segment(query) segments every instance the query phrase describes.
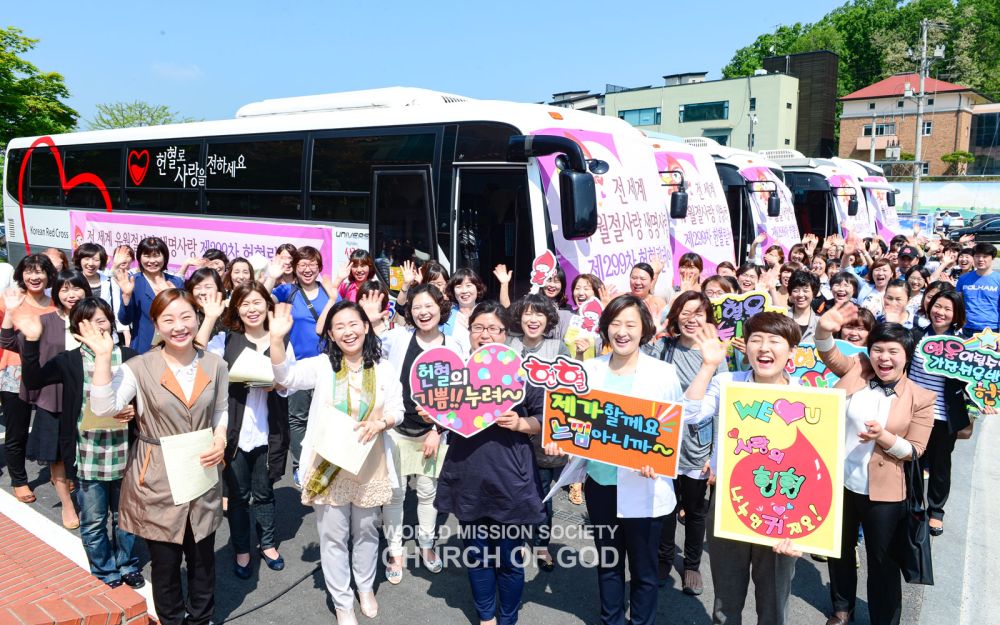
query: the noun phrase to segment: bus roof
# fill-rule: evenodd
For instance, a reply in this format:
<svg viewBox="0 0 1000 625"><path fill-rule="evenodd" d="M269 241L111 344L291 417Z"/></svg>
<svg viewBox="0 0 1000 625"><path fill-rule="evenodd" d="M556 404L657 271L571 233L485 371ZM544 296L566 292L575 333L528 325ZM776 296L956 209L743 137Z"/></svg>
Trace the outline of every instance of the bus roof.
<svg viewBox="0 0 1000 625"><path fill-rule="evenodd" d="M760 166L775 170L782 170L781 164L763 155L746 150L724 146L712 139L704 137L688 137L683 139L684 143L691 146L705 148L710 152L717 162L723 162L735 166L740 169L753 166Z"/></svg>

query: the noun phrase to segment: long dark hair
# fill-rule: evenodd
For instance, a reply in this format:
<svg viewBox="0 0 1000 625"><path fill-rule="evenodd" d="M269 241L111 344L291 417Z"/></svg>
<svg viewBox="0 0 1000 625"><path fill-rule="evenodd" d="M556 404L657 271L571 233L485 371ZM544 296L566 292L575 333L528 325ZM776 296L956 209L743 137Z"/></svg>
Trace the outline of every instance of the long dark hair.
<svg viewBox="0 0 1000 625"><path fill-rule="evenodd" d="M334 317L340 312L346 309L354 310L364 323L368 325L368 329L364 339L362 352L364 368L370 368L380 361L382 353L381 341L375 333L369 319L361 306L349 300L342 300L334 305L325 317L322 329L322 351L328 355L334 371L339 371L342 365L343 353L335 341L331 339L329 335Z"/></svg>

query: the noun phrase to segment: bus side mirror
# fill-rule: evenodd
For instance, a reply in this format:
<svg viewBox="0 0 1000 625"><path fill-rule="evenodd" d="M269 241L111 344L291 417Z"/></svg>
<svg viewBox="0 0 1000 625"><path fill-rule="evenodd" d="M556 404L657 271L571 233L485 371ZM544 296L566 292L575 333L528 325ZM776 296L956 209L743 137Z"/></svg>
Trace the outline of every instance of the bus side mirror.
<svg viewBox="0 0 1000 625"><path fill-rule="evenodd" d="M671 193L670 206L670 217L673 219L685 219L688 211L688 195L686 191L680 189Z"/></svg>
<svg viewBox="0 0 1000 625"><path fill-rule="evenodd" d="M896 204L896 200L895 195L897 195L893 192L888 192L887 195L887 205L890 207L894 207Z"/></svg>
<svg viewBox="0 0 1000 625"><path fill-rule="evenodd" d="M858 212L859 206L857 197L851 197L848 203L848 216L856 216Z"/></svg>
<svg viewBox="0 0 1000 625"><path fill-rule="evenodd" d="M773 192L769 194L767 202L767 213L768 217L780 217L781 206L780 197L775 193Z"/></svg>
<svg viewBox="0 0 1000 625"><path fill-rule="evenodd" d="M596 188L594 179L591 174L572 170L561 170L559 174L561 214L563 237L568 240L583 239L592 236L597 230Z"/></svg>

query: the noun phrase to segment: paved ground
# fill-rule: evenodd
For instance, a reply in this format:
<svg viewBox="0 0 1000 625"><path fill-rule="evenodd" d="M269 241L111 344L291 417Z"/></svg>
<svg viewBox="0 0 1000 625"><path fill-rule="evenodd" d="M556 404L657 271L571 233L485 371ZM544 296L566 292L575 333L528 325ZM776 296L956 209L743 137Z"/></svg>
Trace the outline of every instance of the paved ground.
<svg viewBox="0 0 1000 625"><path fill-rule="evenodd" d="M934 541L937 587L904 586L904 623L985 623L991 621L984 611L991 604L980 600L998 585L996 531L981 523L979 513L972 518L973 534L968 534L971 504L983 514L998 507L988 495L985 479L1000 477L994 455L973 453L977 446L989 450L1000 440L1000 426L991 422L986 428L978 427L973 441L960 441L956 450L952 497L948 504L947 533ZM217 622L318 625L333 623L333 607L326 594L318 562L318 548L312 510L301 505L288 477L277 485L278 531L287 567L283 572L272 572L254 558L255 576L241 582L231 572L232 553L225 522L217 535ZM465 570L453 566L434 576L411 561L402 584L394 587L381 581L376 590L382 611L372 623L476 623ZM529 567L520 621L526 623L595 623L598 619L596 572L578 564L547 573ZM789 624L824 623L829 606L827 566L804 557L798 561L790 606ZM707 591L698 599L682 594L676 570L669 585L660 594L659 623L710 624L711 584L708 561L701 565ZM557 498L557 526L572 538L552 541L567 561L586 554L580 550L593 545L590 540L578 537L585 508L571 505L563 494ZM66 533L59 525L58 499L48 482L48 471L33 465L28 470L39 501L31 507L55 523L38 523L37 534ZM868 623L864 566L859 577L858 623ZM755 622L752 591L744 614L747 623ZM407 500L407 523L415 523L413 492ZM455 536L440 541L443 547L459 547ZM442 521L454 532L454 518ZM3 505L21 505L8 496ZM407 551L416 554L415 544L408 542ZM682 540L682 526L678 527L678 541ZM1 479L6 490L8 477ZM380 566L378 579L384 580Z"/></svg>

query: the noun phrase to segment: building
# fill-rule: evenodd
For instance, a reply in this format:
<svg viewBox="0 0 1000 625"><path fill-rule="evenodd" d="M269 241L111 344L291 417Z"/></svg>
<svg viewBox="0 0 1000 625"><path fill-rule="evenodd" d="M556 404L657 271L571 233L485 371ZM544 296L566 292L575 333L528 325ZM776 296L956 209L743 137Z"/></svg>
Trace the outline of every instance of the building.
<svg viewBox="0 0 1000 625"><path fill-rule="evenodd" d="M747 77L708 81L706 72L664 75L664 86L609 91L605 95L605 115L616 116L643 130L660 132L681 137L701 136L710 138L723 145L752 150L796 147L796 127L799 97L799 79L783 74L764 74Z"/></svg>
<svg viewBox="0 0 1000 625"><path fill-rule="evenodd" d="M557 93L553 94L553 100L548 103L549 105L594 113L600 115L604 114L604 94L594 94L587 90L582 91L572 91Z"/></svg>
<svg viewBox="0 0 1000 625"><path fill-rule="evenodd" d="M977 105L973 108L973 114L969 146L968 151L974 154L976 158L975 162L968 165L967 175L1000 175L1000 104L992 103Z"/></svg>
<svg viewBox="0 0 1000 625"><path fill-rule="evenodd" d="M902 153L915 153L917 104L915 95L919 93L919 76L915 73L892 76L841 98L843 109L840 122L839 157L881 161L893 160L886 157L886 148L898 147ZM969 149L974 106L989 103L986 98L969 88L928 77L925 81L925 103L922 124L922 153L923 173L929 175L945 175L950 166L940 159L945 154ZM871 158L872 140L875 145L875 159Z"/></svg>
<svg viewBox="0 0 1000 625"><path fill-rule="evenodd" d="M811 157L825 158L837 155L836 126L837 98L839 59L837 54L824 50L794 54L768 57L763 60L763 67L769 74L782 73L799 79L799 93L796 128L796 150Z"/></svg>

